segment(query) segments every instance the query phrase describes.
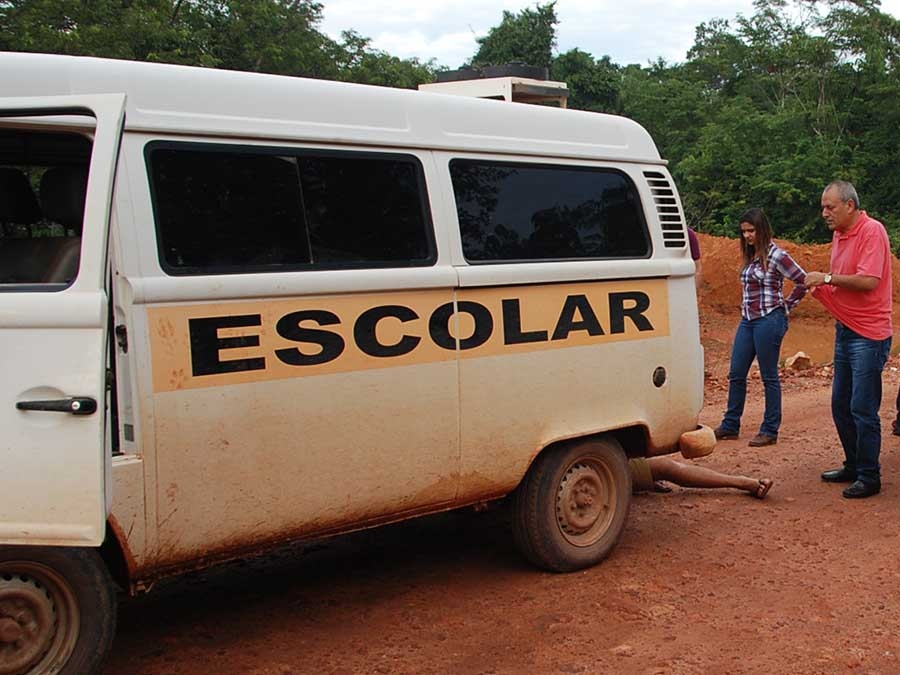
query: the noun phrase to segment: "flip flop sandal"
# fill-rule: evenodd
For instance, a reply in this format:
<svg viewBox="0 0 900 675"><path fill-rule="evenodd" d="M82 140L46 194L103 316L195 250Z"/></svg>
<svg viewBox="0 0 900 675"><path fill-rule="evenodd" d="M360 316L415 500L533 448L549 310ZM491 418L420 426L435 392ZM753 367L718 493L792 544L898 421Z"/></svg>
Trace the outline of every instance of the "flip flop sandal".
<svg viewBox="0 0 900 675"><path fill-rule="evenodd" d="M775 482L771 479L760 479L758 482L758 486L756 490L752 493L755 498L760 499L764 499Z"/></svg>

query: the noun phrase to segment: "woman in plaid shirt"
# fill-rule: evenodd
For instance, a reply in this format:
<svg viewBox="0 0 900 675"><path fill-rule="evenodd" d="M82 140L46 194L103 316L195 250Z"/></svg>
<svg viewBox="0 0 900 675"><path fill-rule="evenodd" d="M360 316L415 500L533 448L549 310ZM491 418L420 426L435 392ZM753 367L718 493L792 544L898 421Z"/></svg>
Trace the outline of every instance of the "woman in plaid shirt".
<svg viewBox="0 0 900 675"><path fill-rule="evenodd" d="M808 290L803 284L806 273L791 257L788 253L774 243L771 226L762 208L750 208L740 218L741 250L744 265L741 274L743 293L741 310L743 315L734 340L730 365L728 406L722 421L714 433L719 440L735 439L739 436L741 419L745 405L747 376L754 357L758 362L765 392L765 412L759 433L748 442L750 446L759 447L776 443L781 421L781 385L779 373L779 360L781 345L788 328L788 314L800 301ZM789 298L783 297L784 278L791 279L796 285Z"/></svg>

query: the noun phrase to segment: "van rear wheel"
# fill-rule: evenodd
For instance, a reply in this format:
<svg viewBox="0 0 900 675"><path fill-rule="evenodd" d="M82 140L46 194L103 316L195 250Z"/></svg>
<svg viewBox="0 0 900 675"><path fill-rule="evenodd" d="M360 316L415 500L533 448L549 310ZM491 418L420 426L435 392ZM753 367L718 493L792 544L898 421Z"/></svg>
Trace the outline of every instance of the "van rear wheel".
<svg viewBox="0 0 900 675"><path fill-rule="evenodd" d="M515 494L513 504L513 527L516 544L530 562L543 569L556 572L574 571L598 563L613 549L624 527L631 500L631 479L625 454L620 444L610 436L601 438L578 441L547 451L535 461Z"/></svg>
<svg viewBox="0 0 900 675"><path fill-rule="evenodd" d="M105 566L94 549L35 546L16 547L0 547L0 675L78 675L95 672L112 643L116 616L116 599L112 581Z"/></svg>

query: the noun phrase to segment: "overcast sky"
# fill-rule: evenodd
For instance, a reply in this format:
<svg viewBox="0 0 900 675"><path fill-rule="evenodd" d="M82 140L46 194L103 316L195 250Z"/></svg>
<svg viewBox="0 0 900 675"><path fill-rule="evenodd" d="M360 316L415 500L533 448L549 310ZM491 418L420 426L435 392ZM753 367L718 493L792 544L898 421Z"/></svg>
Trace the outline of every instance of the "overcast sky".
<svg viewBox="0 0 900 675"><path fill-rule="evenodd" d="M558 50L560 54L576 47L598 58L607 55L618 65L637 63L644 66L660 57L671 63L683 62L694 40L696 26L713 18L733 19L738 13L748 17L754 13L752 0L556 0ZM515 13L538 4L533 0L453 0L439 3L434 0L322 0L324 5L321 29L336 39L342 30L351 29L372 40L372 46L401 58L417 57L424 61L433 58L440 64L455 70L473 55L478 47L475 40L500 23L504 9ZM882 0L882 10L900 17L900 0Z"/></svg>

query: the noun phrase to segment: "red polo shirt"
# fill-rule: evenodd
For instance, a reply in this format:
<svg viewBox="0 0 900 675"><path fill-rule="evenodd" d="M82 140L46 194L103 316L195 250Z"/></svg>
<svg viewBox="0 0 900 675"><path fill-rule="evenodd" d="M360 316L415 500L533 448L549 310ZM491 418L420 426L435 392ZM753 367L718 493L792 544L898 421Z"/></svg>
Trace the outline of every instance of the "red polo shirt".
<svg viewBox="0 0 900 675"><path fill-rule="evenodd" d="M824 285L813 289L813 294L831 313L840 322L855 332L869 339L882 340L892 336L892 257L888 235L883 225L878 221L869 217L865 211L860 211L858 221L845 233L834 231L831 256L831 273L837 275L852 275L856 274L877 277L880 281L872 291L854 291L830 285Z"/></svg>

